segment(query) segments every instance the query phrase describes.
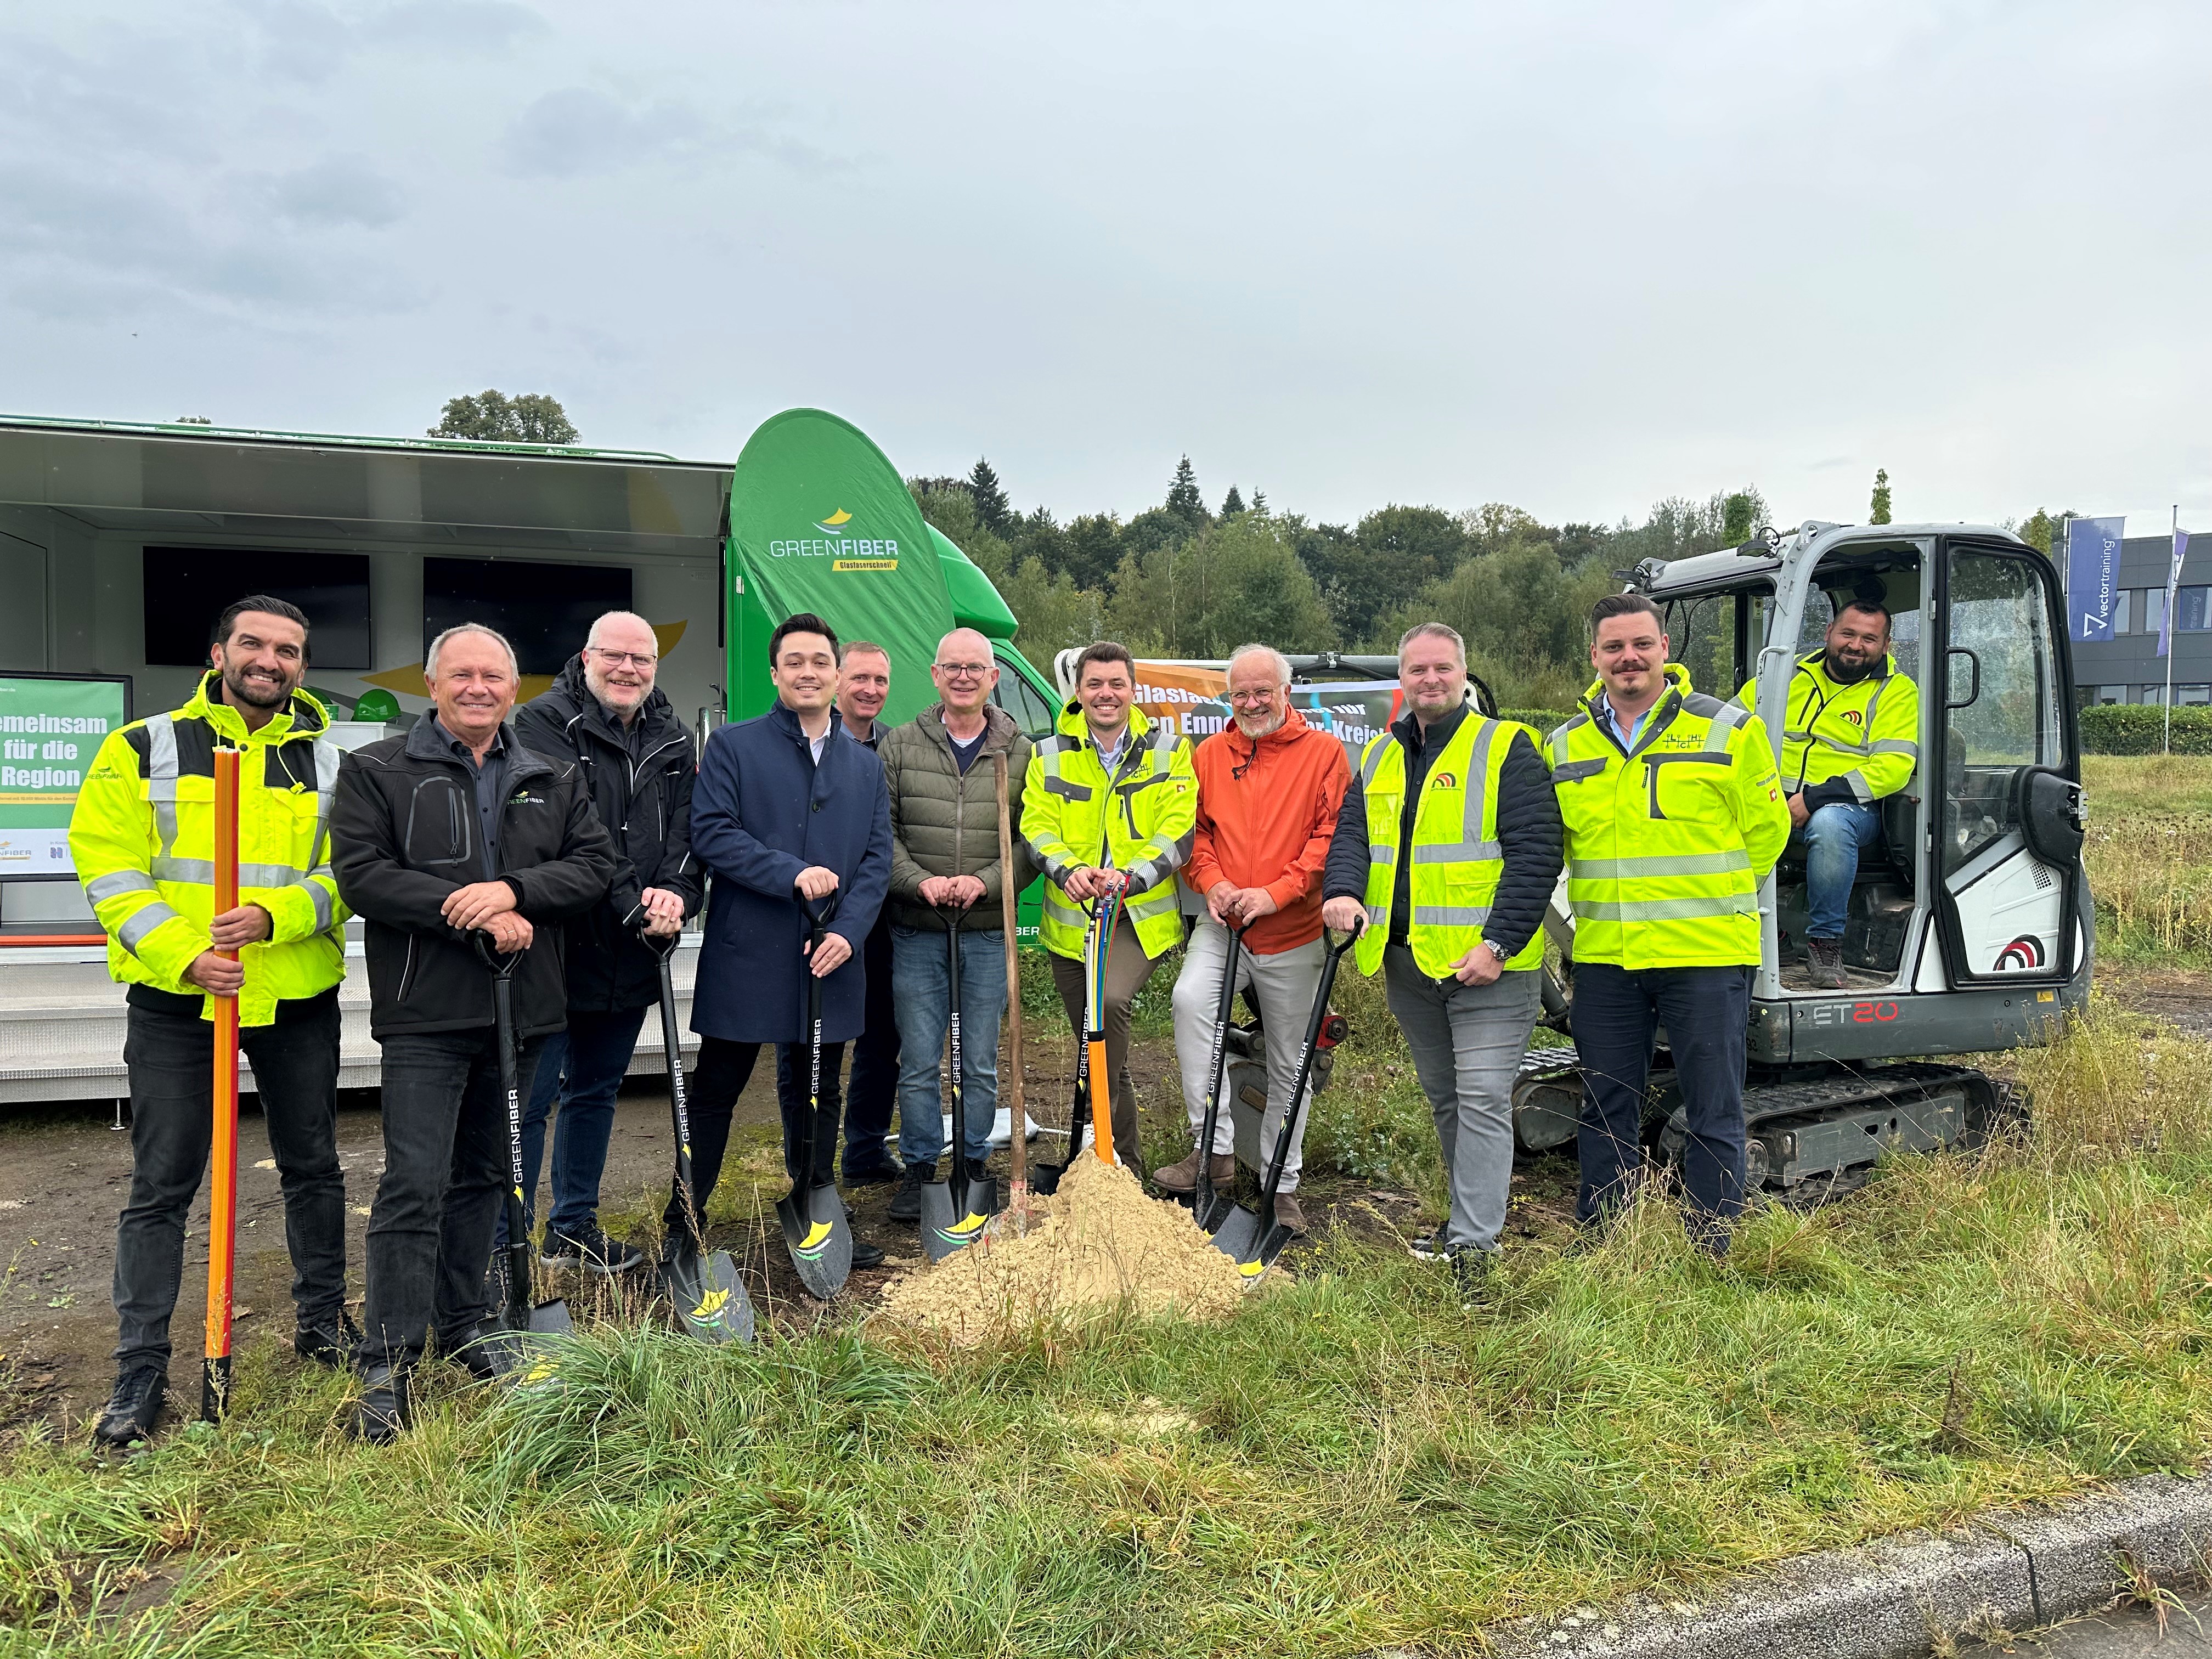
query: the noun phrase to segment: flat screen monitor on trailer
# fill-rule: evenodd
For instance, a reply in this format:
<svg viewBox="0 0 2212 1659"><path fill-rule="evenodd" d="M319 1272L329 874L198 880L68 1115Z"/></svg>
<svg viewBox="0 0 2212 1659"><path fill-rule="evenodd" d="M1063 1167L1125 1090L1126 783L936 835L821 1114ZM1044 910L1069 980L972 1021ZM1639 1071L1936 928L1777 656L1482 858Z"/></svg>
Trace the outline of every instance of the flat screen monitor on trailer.
<svg viewBox="0 0 2212 1659"><path fill-rule="evenodd" d="M492 628L507 637L516 653L520 673L528 676L555 675L580 648L594 620L607 611L632 609L632 571L627 568L558 562L428 557L423 560L423 647L447 629L471 622Z"/></svg>
<svg viewBox="0 0 2212 1659"><path fill-rule="evenodd" d="M316 670L364 670L372 666L370 560L367 554L195 546L148 545L143 549L142 573L146 636L145 661L151 665L205 667L214 624L228 605L252 594L269 594L295 605L309 617L311 664Z"/></svg>

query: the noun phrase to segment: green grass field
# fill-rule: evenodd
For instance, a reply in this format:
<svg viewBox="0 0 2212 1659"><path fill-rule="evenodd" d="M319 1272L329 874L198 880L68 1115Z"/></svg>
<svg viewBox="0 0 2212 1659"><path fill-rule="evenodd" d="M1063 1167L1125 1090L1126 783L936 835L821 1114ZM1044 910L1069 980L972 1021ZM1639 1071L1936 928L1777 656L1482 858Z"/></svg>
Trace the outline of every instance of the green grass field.
<svg viewBox="0 0 2212 1659"><path fill-rule="evenodd" d="M262 1654L1342 1655L1394 1644L1472 1652L1484 1625L1650 1589L1681 1600L1742 1565L2154 1471L2200 1468L2212 1438L2212 1047L2100 1000L2056 1047L2010 1057L2037 1102L2033 1122L1970 1154L1894 1160L1862 1192L1809 1216L1767 1209L1747 1220L1724 1264L1696 1256L1664 1206L1650 1205L1588 1254L1517 1244L1490 1304L1464 1310L1436 1272L1340 1230L1301 1272L1219 1328L1122 1320L1081 1333L1040 1328L995 1351L953 1358L865 1326L712 1353L655 1332L603 1328L580 1343L557 1390L495 1397L435 1367L422 1426L398 1448L370 1451L343 1437L349 1387L252 1350L230 1420L175 1433L123 1464L20 1429L0 1480L0 1633L20 1652ZM1427 1184L1435 1158L1425 1114L1386 1021L1359 1013L1312 1143L1340 1176ZM2157 763L2103 761L2091 778L2099 824L2186 817L2212 798L2212 763L2190 778Z"/></svg>

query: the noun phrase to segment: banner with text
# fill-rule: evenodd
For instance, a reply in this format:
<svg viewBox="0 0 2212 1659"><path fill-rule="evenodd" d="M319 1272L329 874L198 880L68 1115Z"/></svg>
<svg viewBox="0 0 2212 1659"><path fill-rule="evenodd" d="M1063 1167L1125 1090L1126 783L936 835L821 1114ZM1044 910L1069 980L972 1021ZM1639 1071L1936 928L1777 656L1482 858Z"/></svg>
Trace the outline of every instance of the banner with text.
<svg viewBox="0 0 2212 1659"><path fill-rule="evenodd" d="M82 779L106 735L129 721L129 681L119 678L82 678L0 674L0 880L73 879L75 872L67 844L67 830Z"/></svg>
<svg viewBox="0 0 2212 1659"><path fill-rule="evenodd" d="M2106 641L2112 638L2124 517L2069 519L2067 525L2067 592L2070 638L2078 642Z"/></svg>

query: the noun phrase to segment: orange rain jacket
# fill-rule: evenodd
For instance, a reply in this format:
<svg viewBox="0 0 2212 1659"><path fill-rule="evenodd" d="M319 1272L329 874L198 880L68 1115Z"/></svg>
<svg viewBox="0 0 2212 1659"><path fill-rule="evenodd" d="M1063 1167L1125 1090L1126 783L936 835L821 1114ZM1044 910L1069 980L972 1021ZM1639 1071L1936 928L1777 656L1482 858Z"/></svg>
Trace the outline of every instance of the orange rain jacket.
<svg viewBox="0 0 2212 1659"><path fill-rule="evenodd" d="M1248 929L1243 947L1256 955L1274 954L1307 944L1321 935L1323 875L1331 842L1351 774L1343 746L1334 736L1310 726L1300 711L1291 708L1280 728L1254 742L1231 724L1202 741L1194 755L1200 796L1191 855L1182 874L1200 900L1217 882L1266 889L1279 908Z"/></svg>

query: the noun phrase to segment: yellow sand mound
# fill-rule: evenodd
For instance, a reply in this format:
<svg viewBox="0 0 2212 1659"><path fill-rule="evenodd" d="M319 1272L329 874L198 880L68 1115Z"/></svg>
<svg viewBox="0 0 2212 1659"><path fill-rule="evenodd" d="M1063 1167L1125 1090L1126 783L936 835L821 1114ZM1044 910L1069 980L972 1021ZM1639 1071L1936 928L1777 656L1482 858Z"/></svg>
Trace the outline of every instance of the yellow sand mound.
<svg viewBox="0 0 2212 1659"><path fill-rule="evenodd" d="M1188 1210L1148 1198L1131 1173L1088 1155L1079 1158L1024 1236L1006 1233L981 1242L895 1283L882 1297L881 1314L892 1322L937 1330L963 1345L979 1344L1034 1323L1119 1309L1152 1314L1174 1308L1199 1319L1223 1318L1240 1304L1247 1291L1235 1263L1196 1228Z"/></svg>

